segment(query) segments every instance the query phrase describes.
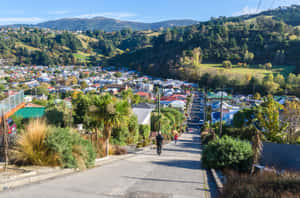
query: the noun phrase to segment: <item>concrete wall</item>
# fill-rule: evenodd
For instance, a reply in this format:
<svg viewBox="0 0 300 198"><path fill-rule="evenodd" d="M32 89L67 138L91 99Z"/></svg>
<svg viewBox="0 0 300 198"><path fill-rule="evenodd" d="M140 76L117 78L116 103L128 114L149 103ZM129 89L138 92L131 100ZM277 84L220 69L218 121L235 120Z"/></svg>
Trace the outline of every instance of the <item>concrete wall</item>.
<svg viewBox="0 0 300 198"><path fill-rule="evenodd" d="M295 170L300 171L300 145L281 144L269 143L264 143L261 159L261 165L267 166L270 167L275 167L276 169L283 170L283 169L288 170Z"/></svg>

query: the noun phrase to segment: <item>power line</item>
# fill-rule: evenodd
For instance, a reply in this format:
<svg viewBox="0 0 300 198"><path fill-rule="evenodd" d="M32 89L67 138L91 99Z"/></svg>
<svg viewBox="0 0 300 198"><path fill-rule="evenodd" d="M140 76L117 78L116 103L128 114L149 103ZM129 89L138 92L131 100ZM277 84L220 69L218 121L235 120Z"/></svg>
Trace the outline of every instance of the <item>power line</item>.
<svg viewBox="0 0 300 198"><path fill-rule="evenodd" d="M274 3L275 5L276 0L273 0L271 4L269 9L273 9Z"/></svg>
<svg viewBox="0 0 300 198"><path fill-rule="evenodd" d="M255 11L259 12L260 9L262 4L262 0L259 0L258 3L257 10Z"/></svg>

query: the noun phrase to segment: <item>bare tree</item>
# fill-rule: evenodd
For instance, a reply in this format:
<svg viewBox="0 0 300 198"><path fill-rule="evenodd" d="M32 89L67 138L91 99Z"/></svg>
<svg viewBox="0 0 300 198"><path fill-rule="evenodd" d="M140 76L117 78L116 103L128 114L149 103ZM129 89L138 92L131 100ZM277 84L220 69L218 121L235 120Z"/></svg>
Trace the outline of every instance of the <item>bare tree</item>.
<svg viewBox="0 0 300 198"><path fill-rule="evenodd" d="M8 137L9 139L8 134L8 129L5 117L4 112L2 112L1 123L1 130L3 133L3 149L4 159L5 165L4 163L4 168L5 172L7 170L8 162L9 158L8 160Z"/></svg>

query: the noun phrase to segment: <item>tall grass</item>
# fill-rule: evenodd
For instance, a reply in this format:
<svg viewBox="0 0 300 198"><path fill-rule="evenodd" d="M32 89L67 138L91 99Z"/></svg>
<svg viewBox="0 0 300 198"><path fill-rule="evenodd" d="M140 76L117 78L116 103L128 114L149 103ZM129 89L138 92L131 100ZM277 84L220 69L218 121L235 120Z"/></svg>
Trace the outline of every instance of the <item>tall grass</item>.
<svg viewBox="0 0 300 198"><path fill-rule="evenodd" d="M12 159L16 164L21 165L55 166L60 166L66 168L78 168L82 169L87 168L93 166L96 155L93 147L88 140L82 139L79 134L76 133L67 128L48 127L45 121L37 119L39 120L31 120L29 123L18 137L14 148L12 154Z"/></svg>
<svg viewBox="0 0 300 198"><path fill-rule="evenodd" d="M234 172L227 172L226 183L222 192L220 198L277 198L300 198L300 173L295 173L289 172L279 175L274 172L267 172L259 173L255 175L242 174L238 174Z"/></svg>
<svg viewBox="0 0 300 198"><path fill-rule="evenodd" d="M45 144L45 140L48 132L48 128L45 120L38 119L36 120L31 120L25 128L18 137L16 141L16 144L12 152L12 159L16 164L25 165L37 165L44 166L46 165L55 166L59 165L59 156L54 152Z"/></svg>

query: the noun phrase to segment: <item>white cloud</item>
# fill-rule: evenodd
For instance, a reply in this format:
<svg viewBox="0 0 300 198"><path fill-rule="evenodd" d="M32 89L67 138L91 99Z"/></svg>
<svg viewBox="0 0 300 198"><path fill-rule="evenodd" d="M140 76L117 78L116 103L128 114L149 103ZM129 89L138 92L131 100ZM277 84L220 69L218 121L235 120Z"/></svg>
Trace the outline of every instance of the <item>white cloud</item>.
<svg viewBox="0 0 300 198"><path fill-rule="evenodd" d="M138 16L137 15L133 13L125 12L104 12L102 13L98 13L86 14L78 16L76 17L81 18L86 18L101 17L101 16L104 17L118 19L126 19L134 17Z"/></svg>
<svg viewBox="0 0 300 198"><path fill-rule="evenodd" d="M44 19L36 17L16 17L14 18L0 18L0 23L1 25L16 24L32 24L37 23L43 21L44 21Z"/></svg>
<svg viewBox="0 0 300 198"><path fill-rule="evenodd" d="M233 16L237 16L251 14L255 14L260 12L263 10L257 10L257 8L252 8L247 6L246 5L243 9L233 14Z"/></svg>
<svg viewBox="0 0 300 198"><path fill-rule="evenodd" d="M299 5L300 4L300 0L287 0L279 2L280 5L285 5L286 6L294 4L298 4Z"/></svg>
<svg viewBox="0 0 300 198"><path fill-rule="evenodd" d="M67 10L58 10L54 11L49 11L48 14L57 15L61 15L69 13L69 11Z"/></svg>

